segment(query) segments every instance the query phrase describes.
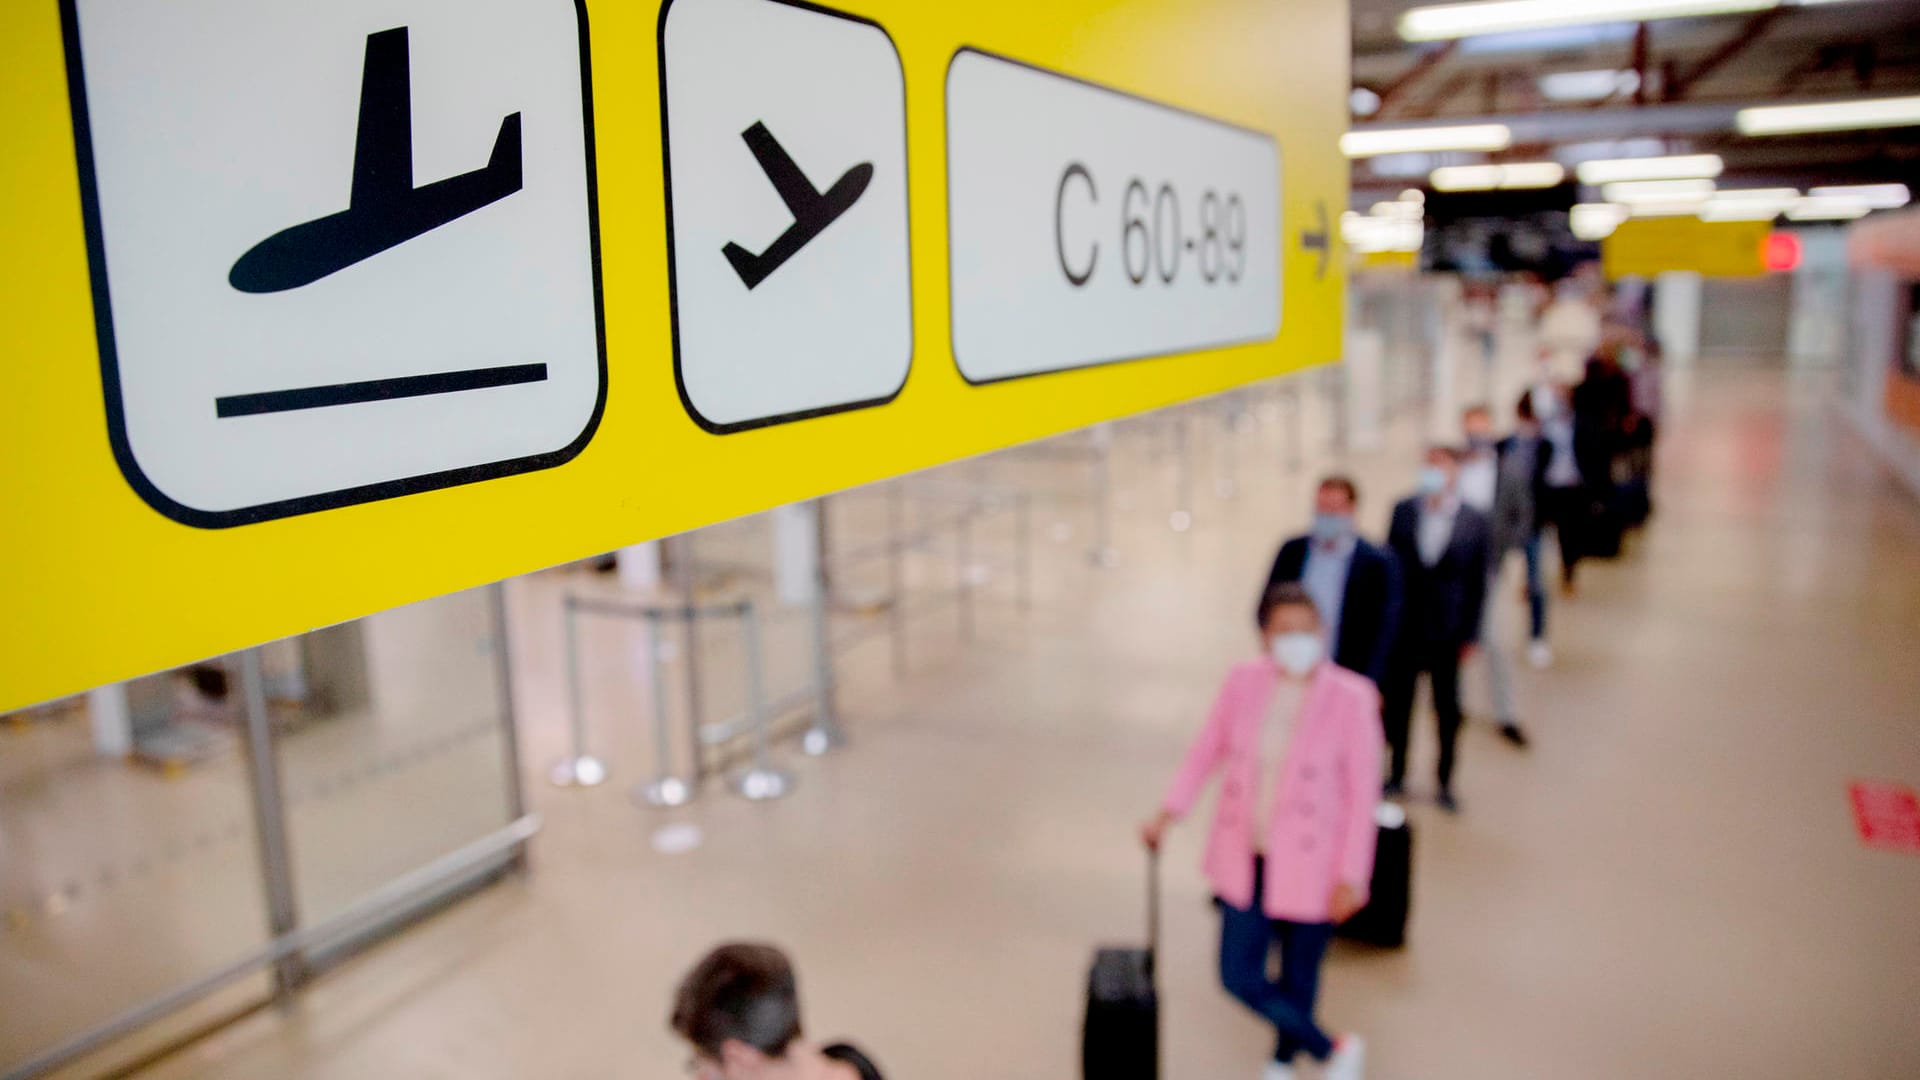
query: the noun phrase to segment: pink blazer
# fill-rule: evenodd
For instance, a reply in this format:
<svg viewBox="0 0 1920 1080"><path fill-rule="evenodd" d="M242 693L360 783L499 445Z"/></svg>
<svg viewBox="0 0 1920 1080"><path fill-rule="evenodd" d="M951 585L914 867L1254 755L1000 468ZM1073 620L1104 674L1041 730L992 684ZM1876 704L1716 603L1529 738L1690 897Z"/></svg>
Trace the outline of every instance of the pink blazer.
<svg viewBox="0 0 1920 1080"><path fill-rule="evenodd" d="M1243 910L1252 903L1255 815L1269 810L1252 806L1256 789L1272 808L1264 828L1265 873L1263 906L1268 917L1300 922L1328 922L1331 893L1336 883L1346 881L1364 898L1369 890L1376 837L1374 812L1381 796L1382 735L1379 694L1368 678L1325 661L1314 672L1280 766L1276 799L1273 784L1255 785L1260 733L1280 673L1273 661L1263 658L1237 664L1228 674L1206 721L1173 781L1162 805L1175 817L1184 817L1214 772L1224 768L1225 779L1202 865L1218 897Z"/></svg>

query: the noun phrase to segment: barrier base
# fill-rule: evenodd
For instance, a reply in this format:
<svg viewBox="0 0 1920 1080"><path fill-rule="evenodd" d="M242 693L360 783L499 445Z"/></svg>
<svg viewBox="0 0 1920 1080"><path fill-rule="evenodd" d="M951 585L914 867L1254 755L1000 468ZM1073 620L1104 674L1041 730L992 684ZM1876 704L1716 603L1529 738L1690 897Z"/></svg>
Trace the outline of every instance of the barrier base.
<svg viewBox="0 0 1920 1080"><path fill-rule="evenodd" d="M801 742L802 751L809 756L818 757L845 747L848 742L847 737L837 729L816 726L810 728L802 735Z"/></svg>
<svg viewBox="0 0 1920 1080"><path fill-rule="evenodd" d="M669 776L636 786L633 793L635 801L655 808L670 808L684 806L693 800L694 788L684 780Z"/></svg>
<svg viewBox="0 0 1920 1080"><path fill-rule="evenodd" d="M577 757L564 759L553 766L549 773L550 782L557 787L594 787L607 780L608 770L602 761L590 755L582 755Z"/></svg>
<svg viewBox="0 0 1920 1080"><path fill-rule="evenodd" d="M769 767L749 769L738 773L729 780L729 786L739 796L750 801L764 801L782 798L790 792L793 782L791 774Z"/></svg>

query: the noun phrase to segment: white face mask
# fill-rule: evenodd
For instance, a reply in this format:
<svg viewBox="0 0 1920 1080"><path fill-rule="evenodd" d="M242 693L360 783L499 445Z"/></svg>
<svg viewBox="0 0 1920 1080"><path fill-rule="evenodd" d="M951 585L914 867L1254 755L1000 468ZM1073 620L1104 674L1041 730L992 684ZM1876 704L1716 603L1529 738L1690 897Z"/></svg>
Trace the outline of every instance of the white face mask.
<svg viewBox="0 0 1920 1080"><path fill-rule="evenodd" d="M1321 660L1324 649L1320 636L1310 632L1294 632L1275 636L1270 643L1270 652L1274 660L1283 670L1296 677L1306 674Z"/></svg>

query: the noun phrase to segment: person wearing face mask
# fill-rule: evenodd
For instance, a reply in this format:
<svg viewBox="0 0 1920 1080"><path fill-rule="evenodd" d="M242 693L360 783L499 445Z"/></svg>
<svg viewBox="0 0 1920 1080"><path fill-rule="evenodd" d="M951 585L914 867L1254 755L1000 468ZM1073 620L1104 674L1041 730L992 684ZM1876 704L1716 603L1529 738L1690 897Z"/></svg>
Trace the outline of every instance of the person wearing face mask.
<svg viewBox="0 0 1920 1080"><path fill-rule="evenodd" d="M1515 432L1499 444L1502 491L1524 474L1528 480L1525 498L1515 491L1504 503L1496 496L1497 510L1490 538L1497 566L1505 560L1503 553L1517 547L1523 555L1525 571L1524 595L1530 614L1528 660L1534 668L1543 669L1550 665L1553 655L1547 639L1547 591L1542 570L1543 529L1547 512L1547 477L1550 453L1535 406L1535 395L1530 392L1522 394L1515 405Z"/></svg>
<svg viewBox="0 0 1920 1080"><path fill-rule="evenodd" d="M1404 596L1401 621L1384 695L1383 723L1391 752L1387 791L1396 796L1403 793L1413 701L1418 680L1424 674L1430 682L1439 735L1437 804L1451 813L1459 808L1452 786L1456 740L1461 718L1458 686L1460 662L1474 649L1481 625L1489 562L1489 524L1484 514L1462 503L1458 491L1459 455L1451 446L1430 446L1416 493L1395 506L1388 543L1402 567Z"/></svg>
<svg viewBox="0 0 1920 1080"><path fill-rule="evenodd" d="M1480 656L1487 679L1488 693L1501 736L1517 747L1525 747L1529 741L1516 716L1511 661L1506 648L1510 637L1500 599L1510 554L1524 550L1536 531L1535 492L1544 475L1537 432L1530 418L1530 403L1523 397L1517 413L1515 432L1504 440L1494 441L1491 411L1482 406L1469 409L1463 419L1469 447L1469 464L1462 467L1463 501L1486 514L1489 524L1489 557L1487 595L1493 601L1483 603ZM1485 461L1491 492L1482 502L1468 495L1467 471L1474 461ZM1533 640L1539 642L1541 620L1536 617ZM1529 605L1534 607L1535 588L1527 589Z"/></svg>
<svg viewBox="0 0 1920 1080"><path fill-rule="evenodd" d="M1188 751L1157 814L1140 828L1145 845L1158 851L1168 824L1185 816L1216 771L1225 775L1202 865L1221 914L1220 976L1228 992L1276 1028L1276 1052L1263 1068L1261 1080L1294 1080L1293 1060L1302 1055L1321 1063L1325 1080L1360 1080L1365 1046L1356 1035L1329 1036L1314 1019L1320 964L1337 925L1365 905L1372 876L1382 749L1378 691L1368 679L1325 659L1324 628L1309 593L1298 583L1282 583L1267 590L1258 609L1264 656L1238 664L1229 672L1204 725ZM1269 978L1268 959L1277 945L1280 955L1279 978Z"/></svg>
<svg viewBox="0 0 1920 1080"><path fill-rule="evenodd" d="M1567 389L1558 385L1545 394L1536 389L1529 402L1540 425L1546 462L1543 474L1544 486L1538 493L1538 514L1541 526L1552 525L1558 544L1563 595L1576 595L1576 570L1585 553L1591 500L1586 487L1578 450L1581 445Z"/></svg>
<svg viewBox="0 0 1920 1080"><path fill-rule="evenodd" d="M765 944L731 943L714 948L684 977L677 990L670 1020L671 1029L689 1044L693 1052L685 1071L696 1080L882 1080L877 1067L859 1051L845 1044L821 1046L803 1039L796 980L790 961L780 949Z"/></svg>
<svg viewBox="0 0 1920 1080"><path fill-rule="evenodd" d="M1316 491L1313 517L1309 533L1286 540L1279 549L1266 582L1266 588L1286 582L1301 582L1321 614L1327 640L1332 643L1334 662L1368 677L1378 686L1382 684L1397 625L1401 591L1398 565L1390 553L1358 536L1354 517L1357 507L1357 487L1347 476L1331 475L1322 479Z"/></svg>

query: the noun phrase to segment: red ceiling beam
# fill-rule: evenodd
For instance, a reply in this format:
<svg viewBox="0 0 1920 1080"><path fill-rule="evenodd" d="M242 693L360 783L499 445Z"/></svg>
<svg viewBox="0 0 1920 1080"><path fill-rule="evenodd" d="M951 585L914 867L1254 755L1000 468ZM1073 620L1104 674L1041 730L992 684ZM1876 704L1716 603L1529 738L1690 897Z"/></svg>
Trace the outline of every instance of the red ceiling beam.
<svg viewBox="0 0 1920 1080"><path fill-rule="evenodd" d="M1663 88L1663 100L1670 102L1683 100L1704 79L1753 44L1786 9L1782 6L1763 10L1749 17L1735 34L1684 72L1674 75ZM1642 72L1643 87L1646 73Z"/></svg>
<svg viewBox="0 0 1920 1080"><path fill-rule="evenodd" d="M1637 76L1633 97L1634 105L1639 106L1645 104L1649 75L1650 30L1647 22L1641 22L1636 25L1632 49L1632 66Z"/></svg>
<svg viewBox="0 0 1920 1080"><path fill-rule="evenodd" d="M1401 114L1406 118L1424 118L1437 116L1451 99L1466 91L1474 80L1472 73L1458 72L1444 82L1423 102L1407 109Z"/></svg>
<svg viewBox="0 0 1920 1080"><path fill-rule="evenodd" d="M1380 102L1378 112L1384 113L1393 99L1401 94L1420 78L1452 56L1459 46L1459 40L1455 38L1423 53L1406 72L1378 91Z"/></svg>

